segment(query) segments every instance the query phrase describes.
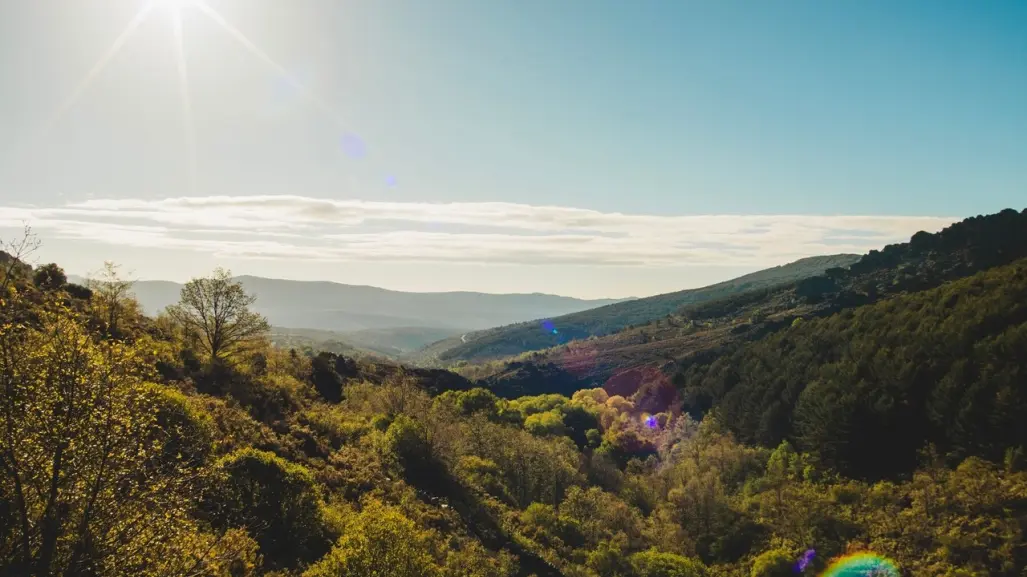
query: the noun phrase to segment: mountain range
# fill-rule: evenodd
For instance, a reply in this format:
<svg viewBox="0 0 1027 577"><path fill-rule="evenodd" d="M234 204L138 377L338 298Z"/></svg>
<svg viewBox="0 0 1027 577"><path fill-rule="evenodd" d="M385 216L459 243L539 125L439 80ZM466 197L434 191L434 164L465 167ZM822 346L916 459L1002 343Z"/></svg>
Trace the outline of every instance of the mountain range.
<svg viewBox="0 0 1027 577"><path fill-rule="evenodd" d="M339 340L351 345L385 354L397 354L415 349L444 337L529 319L567 314L618 302L624 299L606 299L588 300L545 294L493 294L470 292L419 293L395 291L374 287L319 281L299 281L240 275L237 279L248 293L257 297L253 310L265 316L273 326L332 332L318 335L319 340ZM182 284L160 280L142 280L134 283L132 289L145 314L154 315L178 301ZM84 283L84 278L69 275L70 282Z"/></svg>

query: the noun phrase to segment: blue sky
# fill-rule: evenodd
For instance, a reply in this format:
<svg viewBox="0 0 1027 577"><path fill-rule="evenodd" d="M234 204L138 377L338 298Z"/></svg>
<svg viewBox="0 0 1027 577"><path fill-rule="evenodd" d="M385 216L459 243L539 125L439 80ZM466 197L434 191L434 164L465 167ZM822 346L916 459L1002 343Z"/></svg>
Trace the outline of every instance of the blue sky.
<svg viewBox="0 0 1027 577"><path fill-rule="evenodd" d="M206 0L215 18L187 0L158 5L44 135L39 132L137 13L145 0L0 0L0 211L0 233L9 238L16 220L29 220L45 244L38 258L57 260L76 273L96 269L105 258L123 262L140 277L182 280L223 263L239 273L333 280L408 290L538 291L585 296L642 295L699 286L811 254L859 252L971 215L1027 206L1027 3L1013 1L651 2L586 1ZM367 152L354 159L341 144L345 134L358 136ZM172 10L181 11L183 58L177 57ZM272 62L245 45L216 20L220 17ZM189 114L183 96L180 63L185 62ZM278 64L303 87L292 87L274 67Z"/></svg>

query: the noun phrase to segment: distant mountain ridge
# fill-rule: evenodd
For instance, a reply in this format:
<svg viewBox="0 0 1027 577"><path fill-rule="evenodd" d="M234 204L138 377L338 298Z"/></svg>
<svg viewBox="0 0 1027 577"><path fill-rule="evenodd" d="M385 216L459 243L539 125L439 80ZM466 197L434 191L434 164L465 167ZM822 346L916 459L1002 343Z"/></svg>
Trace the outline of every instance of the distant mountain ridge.
<svg viewBox="0 0 1027 577"><path fill-rule="evenodd" d="M469 334L465 339L452 338L430 345L422 354L422 362L434 362L479 361L507 357L560 345L572 340L609 335L634 325L647 323L678 311L683 306L709 301L747 291L795 281L822 274L827 269L850 266L860 260L861 255L849 254L807 257L784 265L769 268L709 286L685 290L611 304L601 307L551 318L550 322L555 330L542 331L538 322L524 322Z"/></svg>
<svg viewBox="0 0 1027 577"><path fill-rule="evenodd" d="M545 294L495 294L468 292L419 293L396 291L368 286L352 285L323 281L300 281L249 276L235 277L250 294L256 295L257 300L252 309L267 317L273 326L343 332L416 327L438 329L452 334L497 326L539 317L554 316L580 311L621 301L617 299L588 300ZM155 314L178 301L182 284L170 281L146 280L134 283L133 291L146 314ZM83 278L72 275L68 278L73 282L82 282Z"/></svg>

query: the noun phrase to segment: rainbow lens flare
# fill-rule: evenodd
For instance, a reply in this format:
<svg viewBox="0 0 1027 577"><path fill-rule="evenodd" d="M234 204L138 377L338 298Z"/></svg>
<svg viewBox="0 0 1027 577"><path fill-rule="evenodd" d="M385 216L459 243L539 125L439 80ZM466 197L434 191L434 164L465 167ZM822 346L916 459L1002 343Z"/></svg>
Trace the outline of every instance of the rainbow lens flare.
<svg viewBox="0 0 1027 577"><path fill-rule="evenodd" d="M900 577L900 572L893 562L882 556L866 552L861 552L848 555L835 559L820 577Z"/></svg>

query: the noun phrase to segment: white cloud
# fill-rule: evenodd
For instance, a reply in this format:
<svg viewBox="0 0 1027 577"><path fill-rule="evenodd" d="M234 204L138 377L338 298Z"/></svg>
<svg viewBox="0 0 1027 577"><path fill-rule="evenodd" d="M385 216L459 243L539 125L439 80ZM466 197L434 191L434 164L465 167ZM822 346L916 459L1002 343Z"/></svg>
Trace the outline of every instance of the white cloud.
<svg viewBox="0 0 1027 577"><path fill-rule="evenodd" d="M53 207L0 207L0 227L18 226L26 221L44 236L137 247L199 251L224 257L297 260L549 264L638 265L644 266L695 265L771 266L810 255L865 251L906 240L918 230L936 231L954 222L955 218L890 216L738 215L663 216L611 213L575 208L504 203L457 203L439 204L317 199L297 196L224 196L162 199L94 199Z"/></svg>

